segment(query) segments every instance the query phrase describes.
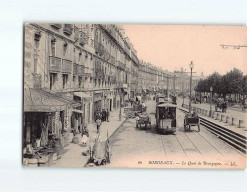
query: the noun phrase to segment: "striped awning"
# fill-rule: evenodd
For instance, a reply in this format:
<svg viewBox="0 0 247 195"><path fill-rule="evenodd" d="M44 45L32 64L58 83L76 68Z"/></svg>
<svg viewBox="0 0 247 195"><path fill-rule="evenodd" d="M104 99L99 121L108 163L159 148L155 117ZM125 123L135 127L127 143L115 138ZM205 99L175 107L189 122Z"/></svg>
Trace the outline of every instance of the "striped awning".
<svg viewBox="0 0 247 195"><path fill-rule="evenodd" d="M80 106L80 104L74 101L57 94L53 93L40 89L31 88L29 89L24 89L24 112L52 112L61 111L66 109L69 107L75 107Z"/></svg>

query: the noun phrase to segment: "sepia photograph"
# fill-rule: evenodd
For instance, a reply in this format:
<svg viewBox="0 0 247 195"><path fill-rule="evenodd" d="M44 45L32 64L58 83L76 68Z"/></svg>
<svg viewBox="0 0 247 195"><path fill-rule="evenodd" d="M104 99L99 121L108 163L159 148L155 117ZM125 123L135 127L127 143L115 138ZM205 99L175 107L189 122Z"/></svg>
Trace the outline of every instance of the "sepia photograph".
<svg viewBox="0 0 247 195"><path fill-rule="evenodd" d="M22 166L27 167L88 168L151 168L246 169L247 135L247 97L247 26L201 25L155 25L133 24L100 24L36 23L28 22L23 24L23 106L22 129Z"/></svg>

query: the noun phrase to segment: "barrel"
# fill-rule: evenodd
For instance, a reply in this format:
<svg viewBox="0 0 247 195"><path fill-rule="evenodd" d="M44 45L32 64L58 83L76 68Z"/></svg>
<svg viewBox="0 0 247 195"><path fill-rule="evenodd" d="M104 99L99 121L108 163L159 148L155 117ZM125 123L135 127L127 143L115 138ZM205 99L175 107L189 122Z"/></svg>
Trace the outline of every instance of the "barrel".
<svg viewBox="0 0 247 195"><path fill-rule="evenodd" d="M78 136L74 136L72 141L74 144L78 144L79 143L79 139Z"/></svg>
<svg viewBox="0 0 247 195"><path fill-rule="evenodd" d="M56 140L55 142L54 151L58 154L60 154L61 146L60 145L60 141Z"/></svg>

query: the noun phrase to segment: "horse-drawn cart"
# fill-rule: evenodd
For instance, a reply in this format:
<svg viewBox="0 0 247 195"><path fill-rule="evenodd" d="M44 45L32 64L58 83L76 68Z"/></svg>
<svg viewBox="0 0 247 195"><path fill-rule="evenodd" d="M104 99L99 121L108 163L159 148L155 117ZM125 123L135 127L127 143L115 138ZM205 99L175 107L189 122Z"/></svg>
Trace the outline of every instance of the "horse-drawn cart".
<svg viewBox="0 0 247 195"><path fill-rule="evenodd" d="M133 104L133 106L131 107L126 107L125 106L124 111L126 118L135 118L137 114L144 112L146 112L147 107L142 105L143 104Z"/></svg>
<svg viewBox="0 0 247 195"><path fill-rule="evenodd" d="M187 132L185 131L190 130L191 126L198 126L198 133L200 130L200 120L197 114L193 113L195 114L190 115L192 114L186 114L184 120L184 131Z"/></svg>
<svg viewBox="0 0 247 195"><path fill-rule="evenodd" d="M150 115L149 117L146 113L144 114L140 114L137 116L136 125L138 127L141 129L142 129L142 127L144 124L146 129L149 124L150 129L151 127L151 120Z"/></svg>

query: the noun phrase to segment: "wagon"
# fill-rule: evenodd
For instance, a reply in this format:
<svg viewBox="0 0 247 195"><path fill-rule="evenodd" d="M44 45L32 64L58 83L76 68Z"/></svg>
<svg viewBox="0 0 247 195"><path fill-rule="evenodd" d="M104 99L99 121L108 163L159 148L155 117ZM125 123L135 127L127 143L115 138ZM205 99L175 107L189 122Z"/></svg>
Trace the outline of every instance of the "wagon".
<svg viewBox="0 0 247 195"><path fill-rule="evenodd" d="M197 126L198 128L198 133L200 130L200 120L198 116L194 114L190 115L192 114L186 114L184 120L184 131L187 132L185 131L190 130L191 126Z"/></svg>
<svg viewBox="0 0 247 195"><path fill-rule="evenodd" d="M151 120L150 116L149 116L146 114L143 115L141 114L140 113L138 117L140 118L136 121L137 123L137 128L138 126L141 130L142 128L142 127L144 124L146 129L149 124L150 129L151 127Z"/></svg>

